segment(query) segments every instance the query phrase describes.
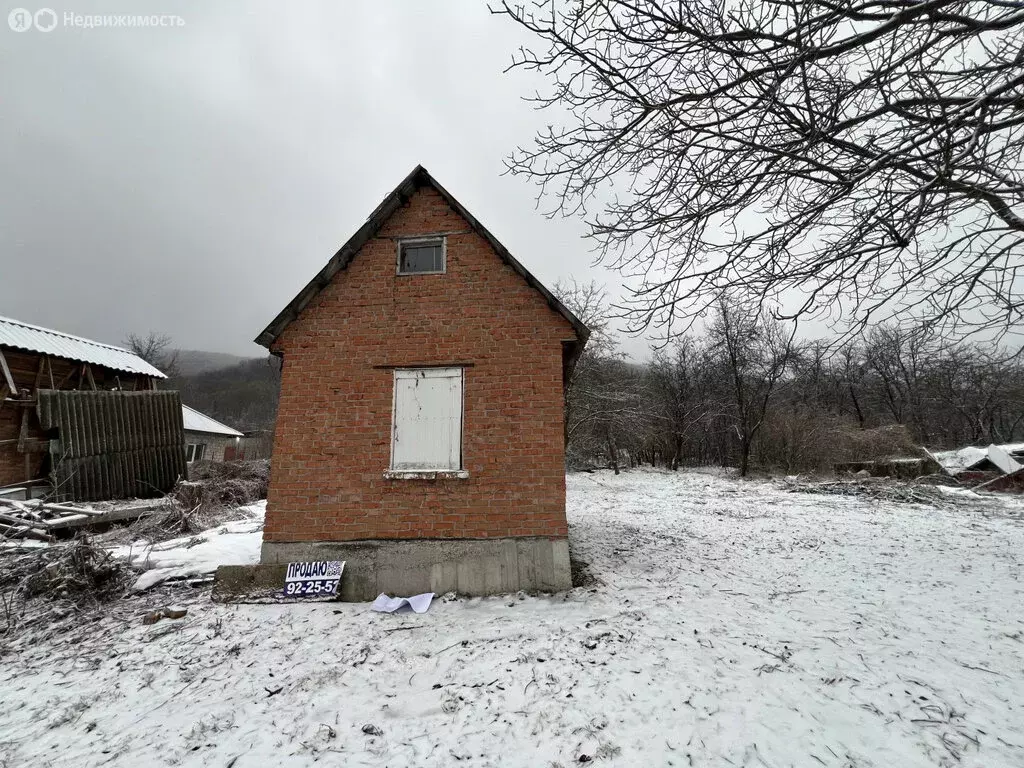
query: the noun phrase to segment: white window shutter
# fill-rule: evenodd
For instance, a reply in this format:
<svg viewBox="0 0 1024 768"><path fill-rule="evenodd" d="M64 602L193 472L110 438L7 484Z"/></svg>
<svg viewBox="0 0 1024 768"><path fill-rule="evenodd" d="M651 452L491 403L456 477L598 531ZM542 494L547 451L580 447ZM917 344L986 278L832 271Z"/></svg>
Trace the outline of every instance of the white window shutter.
<svg viewBox="0 0 1024 768"><path fill-rule="evenodd" d="M463 370L459 368L437 368L433 369L401 369L395 371L391 470L461 470L462 401L463 397Z"/></svg>

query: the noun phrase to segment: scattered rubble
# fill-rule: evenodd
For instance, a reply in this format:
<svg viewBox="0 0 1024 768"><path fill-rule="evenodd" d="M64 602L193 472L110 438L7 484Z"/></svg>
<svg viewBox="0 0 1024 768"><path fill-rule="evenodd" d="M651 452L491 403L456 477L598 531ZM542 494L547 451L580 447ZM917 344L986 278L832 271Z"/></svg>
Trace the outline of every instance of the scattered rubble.
<svg viewBox="0 0 1024 768"><path fill-rule="evenodd" d="M14 630L40 621L57 622L72 614L80 614L132 594L143 570L153 567L153 544L179 538L187 542L180 547L200 546L213 536L210 529L234 530L235 521L250 521L252 512L239 507L265 497L270 464L264 460L224 464L204 463L191 481L180 483L162 500L97 502L87 505L59 504L42 499L18 500L0 497L0 635L11 637ZM147 613L146 623L185 616L184 610L172 605ZM146 574L155 584L168 576L161 571L154 582L152 570ZM215 544L204 545L216 551L211 557L222 558ZM173 562L165 570L174 571Z"/></svg>
<svg viewBox="0 0 1024 768"><path fill-rule="evenodd" d="M942 506L948 505L948 499L935 485L921 483L897 481L886 477L881 478L860 476L853 479L846 479L818 482L805 482L787 479L783 484L787 491L803 493L863 497L881 501L901 503L928 504Z"/></svg>
<svg viewBox="0 0 1024 768"><path fill-rule="evenodd" d="M183 618L187 615L189 609L175 606L170 607L165 607L146 613L143 618L142 625L152 625L165 618L175 620Z"/></svg>
<svg viewBox="0 0 1024 768"><path fill-rule="evenodd" d="M993 444L983 448L970 446L954 450L937 452L932 455L942 466L944 470L952 476L962 485L980 490L1019 493L1024 492L1024 442L998 445Z"/></svg>

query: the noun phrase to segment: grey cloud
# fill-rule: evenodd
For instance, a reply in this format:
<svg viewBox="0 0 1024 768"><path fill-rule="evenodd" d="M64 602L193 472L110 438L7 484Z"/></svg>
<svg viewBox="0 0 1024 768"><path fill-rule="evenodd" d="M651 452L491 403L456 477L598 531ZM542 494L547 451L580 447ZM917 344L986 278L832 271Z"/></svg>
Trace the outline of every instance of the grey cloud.
<svg viewBox="0 0 1024 768"><path fill-rule="evenodd" d="M172 13L186 21L184 27L13 32L0 26L0 31L0 272L0 314L115 343L129 331L157 330L170 334L181 347L260 355L251 340L415 164L422 163L461 200L545 283L562 277L597 278L618 293L616 276L591 267L592 257L580 221L546 220L534 208L535 188L527 181L502 175L504 157L547 121L520 98L538 85L526 76L501 74L522 34L479 3L169 3L125 1L54 7L62 14ZM645 344L635 340L626 346L638 353Z"/></svg>

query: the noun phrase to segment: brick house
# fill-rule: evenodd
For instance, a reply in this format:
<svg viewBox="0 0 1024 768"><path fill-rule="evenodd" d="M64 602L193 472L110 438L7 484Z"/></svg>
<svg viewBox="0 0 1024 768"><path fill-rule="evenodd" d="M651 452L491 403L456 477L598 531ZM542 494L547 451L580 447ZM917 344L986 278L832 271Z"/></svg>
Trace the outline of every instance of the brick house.
<svg viewBox="0 0 1024 768"><path fill-rule="evenodd" d="M263 564L339 558L347 561L341 596L367 600L382 591L406 594L425 591L482 594L528 589L556 590L571 587L565 509L563 385L590 332L455 199L419 165L377 208L365 223L256 340L282 359L282 378L262 555Z"/></svg>

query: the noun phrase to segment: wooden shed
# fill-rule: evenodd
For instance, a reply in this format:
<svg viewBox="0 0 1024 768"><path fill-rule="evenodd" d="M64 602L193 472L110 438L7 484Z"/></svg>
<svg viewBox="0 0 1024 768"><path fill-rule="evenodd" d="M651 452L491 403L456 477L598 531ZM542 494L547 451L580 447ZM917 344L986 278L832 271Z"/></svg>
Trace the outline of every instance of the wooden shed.
<svg viewBox="0 0 1024 768"><path fill-rule="evenodd" d="M25 487L47 486L46 492L61 500L89 500L151 495L168 490L185 473L184 438L180 401L177 392L157 392L156 381L166 378L162 372L128 350L0 316L0 488Z"/></svg>

